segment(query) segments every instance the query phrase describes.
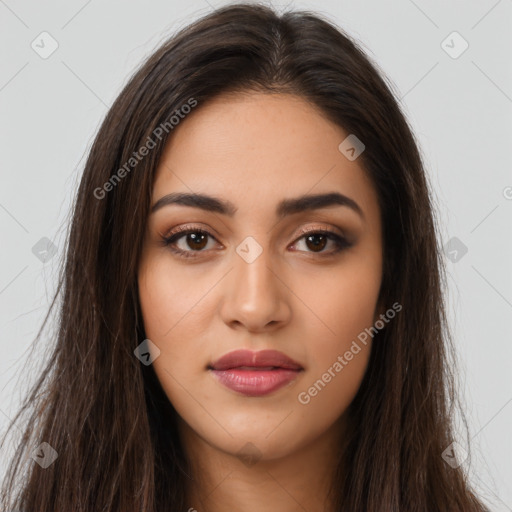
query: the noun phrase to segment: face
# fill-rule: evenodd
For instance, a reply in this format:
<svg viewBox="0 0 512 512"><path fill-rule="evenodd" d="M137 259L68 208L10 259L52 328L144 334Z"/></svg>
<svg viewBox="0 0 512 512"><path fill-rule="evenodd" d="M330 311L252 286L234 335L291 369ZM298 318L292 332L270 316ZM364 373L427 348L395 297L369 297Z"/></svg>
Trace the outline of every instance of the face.
<svg viewBox="0 0 512 512"><path fill-rule="evenodd" d="M267 460L285 456L327 435L338 425L362 382L371 348L371 338L359 343L364 329L372 326L383 310L377 305L382 275L381 221L376 192L357 160L348 160L337 147L349 135L307 102L293 95L252 93L244 95L219 97L197 108L176 127L161 159L154 183L152 204L138 273L139 295L146 335L160 351L152 364L163 388L180 417L183 432L224 452L236 454L249 442L256 447L259 457ZM237 361L223 371L215 362L239 348L255 352L275 349L295 362L300 369L286 369L282 359ZM186 198L168 194L193 194ZM312 196L319 196L316 201L306 201ZM200 199L195 194L214 199Z"/></svg>

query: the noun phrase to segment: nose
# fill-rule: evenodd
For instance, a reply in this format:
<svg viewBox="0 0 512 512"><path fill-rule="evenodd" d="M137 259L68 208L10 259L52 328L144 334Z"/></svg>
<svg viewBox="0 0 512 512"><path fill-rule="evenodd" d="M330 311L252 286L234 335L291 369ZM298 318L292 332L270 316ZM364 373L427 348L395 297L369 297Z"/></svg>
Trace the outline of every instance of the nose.
<svg viewBox="0 0 512 512"><path fill-rule="evenodd" d="M221 310L221 315L225 323L232 328L243 328L252 332L266 332L278 329L290 321L291 311L289 301L290 291L279 272L273 269L269 250L265 249L255 260L249 263L237 254L234 254L234 268L229 274Z"/></svg>

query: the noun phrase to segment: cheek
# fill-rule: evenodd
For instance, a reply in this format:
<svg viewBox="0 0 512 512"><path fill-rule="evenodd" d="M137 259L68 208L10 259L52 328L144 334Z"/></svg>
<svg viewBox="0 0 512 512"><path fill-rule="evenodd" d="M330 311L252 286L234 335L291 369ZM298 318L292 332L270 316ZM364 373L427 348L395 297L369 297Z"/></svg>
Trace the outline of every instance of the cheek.
<svg viewBox="0 0 512 512"><path fill-rule="evenodd" d="M160 353L153 363L153 367L169 398L173 403L182 401L184 388L190 387L187 383L203 373L209 351L207 335L207 318L209 314L208 291L212 289L218 280L216 276L189 267L186 272L181 272L175 264L171 266L169 255L153 255L141 264L138 276L139 296L146 337L159 347ZM189 398L185 392L185 405Z"/></svg>
<svg viewBox="0 0 512 512"><path fill-rule="evenodd" d="M379 261L367 261L352 258L344 264L317 272L315 276L305 275L295 283L294 292L303 299L309 311L306 316L302 315L296 319L302 323L302 329L309 332L307 339L314 343L315 353L320 354L343 350L345 346L350 346L351 341L367 328L373 325L381 281L381 270ZM316 330L316 336L312 331Z"/></svg>
<svg viewBox="0 0 512 512"><path fill-rule="evenodd" d="M165 342L170 339L187 323L187 330L195 325L188 321L190 315L195 316L201 309L205 297L218 280L218 276L200 269L189 267L183 272L176 265L172 265L168 255L154 256L147 262L141 265L139 273L139 295L146 333L149 338L160 339ZM199 323L195 324L199 327Z"/></svg>
<svg viewBox="0 0 512 512"><path fill-rule="evenodd" d="M314 281L309 278L302 282L302 287L296 288L298 296L307 297L307 304L312 314L303 317L300 331L303 335L304 342L308 344L308 377L298 391L298 400L310 414L318 413L333 419L344 412L356 394L366 371L371 348L375 312L381 280L379 261L371 263L360 260L331 270L333 272L319 273ZM311 287L312 281L316 286Z"/></svg>

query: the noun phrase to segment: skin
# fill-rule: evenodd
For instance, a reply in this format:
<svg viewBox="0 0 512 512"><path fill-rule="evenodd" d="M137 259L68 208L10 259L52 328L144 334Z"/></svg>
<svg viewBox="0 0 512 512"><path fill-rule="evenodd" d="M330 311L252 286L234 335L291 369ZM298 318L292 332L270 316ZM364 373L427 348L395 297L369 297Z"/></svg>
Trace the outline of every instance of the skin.
<svg viewBox="0 0 512 512"><path fill-rule="evenodd" d="M301 98L286 94L253 93L220 96L196 109L175 128L158 167L153 190L152 204L170 192L196 192L232 202L237 211L231 216L173 203L150 214L138 274L140 299L146 335L161 351L152 364L163 388L178 413L181 440L193 468L193 480L187 490L191 508L209 512L230 510L295 512L302 507L310 512L331 510L327 497L328 484L343 444L344 414L359 388L367 366L372 340L306 405L297 398L325 373L365 328L372 326L385 309L377 302L382 278L382 228L376 191L357 160L349 161L337 148L349 133L325 118L319 110ZM305 368L292 383L264 397L247 397L222 386L207 369L209 363L240 347L252 350L279 349ZM281 219L276 217L275 208L282 199L336 191L358 202L364 218L349 207L337 205L295 213ZM199 247L184 234L174 245L193 254L191 258L178 257L161 240L179 226L206 229L211 235ZM317 249L299 229L328 229L352 241L352 245L336 253L336 244L329 240ZM248 235L255 239L263 252L249 264L235 250ZM255 453L254 463L244 463L243 451Z"/></svg>

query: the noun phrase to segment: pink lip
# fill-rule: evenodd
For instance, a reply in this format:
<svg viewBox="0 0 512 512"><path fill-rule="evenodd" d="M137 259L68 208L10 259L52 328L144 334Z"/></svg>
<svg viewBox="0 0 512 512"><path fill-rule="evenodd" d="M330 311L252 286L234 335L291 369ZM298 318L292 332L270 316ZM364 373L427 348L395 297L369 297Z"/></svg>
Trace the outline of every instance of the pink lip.
<svg viewBox="0 0 512 512"><path fill-rule="evenodd" d="M208 367L214 376L224 385L230 389L248 396L263 396L282 387L296 378L303 369L301 365L282 353L274 350L265 350L257 352L246 350L236 350L225 355Z"/></svg>

